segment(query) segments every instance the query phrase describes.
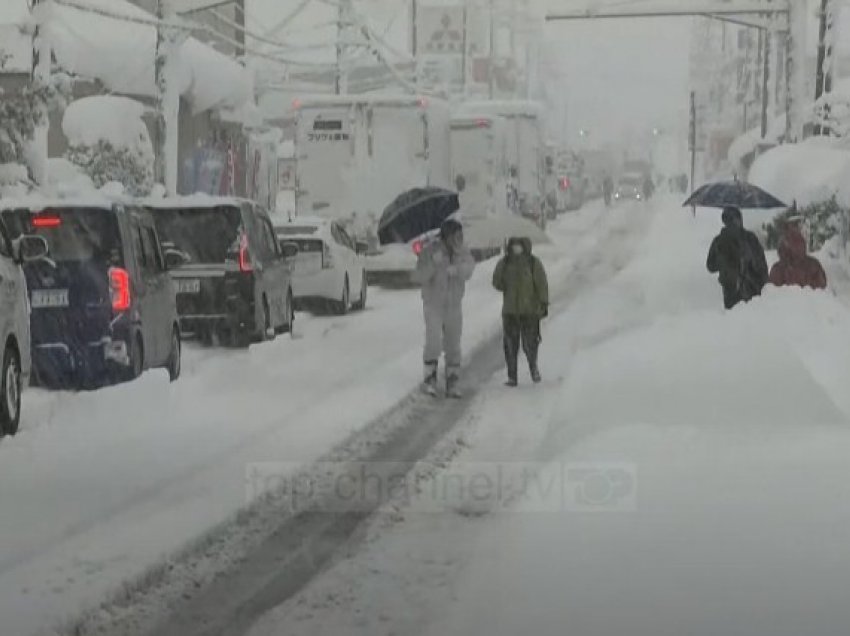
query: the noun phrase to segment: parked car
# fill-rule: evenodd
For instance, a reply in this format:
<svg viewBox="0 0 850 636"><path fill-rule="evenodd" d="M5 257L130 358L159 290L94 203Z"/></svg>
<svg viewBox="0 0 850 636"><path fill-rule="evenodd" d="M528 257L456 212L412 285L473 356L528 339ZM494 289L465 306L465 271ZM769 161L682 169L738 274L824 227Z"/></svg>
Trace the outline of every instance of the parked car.
<svg viewBox="0 0 850 636"><path fill-rule="evenodd" d="M166 368L172 381L179 377L181 368L181 337L176 310L174 286L168 274L166 261L151 214L135 205L57 202L44 207L4 209L2 217L12 237L35 235L46 241L47 257L25 262L23 267L30 296L32 353L35 381L43 385L66 388L90 388L137 378L147 368Z"/></svg>
<svg viewBox="0 0 850 636"><path fill-rule="evenodd" d="M617 183L614 192L614 201L635 200L639 201L643 199L643 183L644 179L639 175L627 175L620 178Z"/></svg>
<svg viewBox="0 0 850 636"><path fill-rule="evenodd" d="M31 354L29 314L26 281L21 267L23 263L43 258L47 253L47 246L43 239L30 236L21 236L13 242L4 224L0 222L0 297L2 304L0 311L0 336L3 344L2 365L0 372L0 437L15 434L18 430L21 412L22 390L28 381L31 373Z"/></svg>
<svg viewBox="0 0 850 636"><path fill-rule="evenodd" d="M337 314L346 314L351 309L364 309L367 303L368 287L364 253L367 249L365 244L358 245L338 221L298 217L274 228L282 248L289 244L297 248L297 255L294 260L293 289L296 302L303 304L318 301L326 304Z"/></svg>
<svg viewBox="0 0 850 636"><path fill-rule="evenodd" d="M246 347L252 342L272 339L278 334L291 331L294 321L294 300L291 271L295 251L287 252L278 242L267 212L254 202L238 199L211 197L184 197L145 202L154 217L157 229L168 247L180 253L184 263L171 272L177 286L177 307L183 332L199 337L204 343Z"/></svg>

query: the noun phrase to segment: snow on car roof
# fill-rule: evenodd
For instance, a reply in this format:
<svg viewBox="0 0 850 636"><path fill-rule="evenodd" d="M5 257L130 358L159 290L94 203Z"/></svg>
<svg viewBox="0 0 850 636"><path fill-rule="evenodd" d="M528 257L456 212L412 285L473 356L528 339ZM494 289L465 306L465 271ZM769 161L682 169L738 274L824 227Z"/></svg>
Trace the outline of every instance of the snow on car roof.
<svg viewBox="0 0 850 636"><path fill-rule="evenodd" d="M463 103L458 106L457 112L460 116L472 112L481 112L499 115L506 117L540 117L543 110L542 105L538 102L523 100L497 100L495 101L474 101Z"/></svg>
<svg viewBox="0 0 850 636"><path fill-rule="evenodd" d="M433 104L445 105L444 100L427 96L405 95L313 95L302 98L298 98L293 101L293 110L331 106L347 106L357 104L371 105L406 106L416 106L427 107Z"/></svg>
<svg viewBox="0 0 850 636"><path fill-rule="evenodd" d="M251 201L239 197L216 196L199 193L192 195L142 199L141 204L154 210L159 209L175 209L206 208L228 206L239 207Z"/></svg>

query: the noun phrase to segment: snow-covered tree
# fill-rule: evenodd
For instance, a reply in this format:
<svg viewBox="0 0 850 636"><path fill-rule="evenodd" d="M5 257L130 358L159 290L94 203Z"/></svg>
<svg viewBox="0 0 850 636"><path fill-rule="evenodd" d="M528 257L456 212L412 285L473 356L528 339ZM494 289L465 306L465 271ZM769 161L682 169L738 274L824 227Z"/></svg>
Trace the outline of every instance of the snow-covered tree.
<svg viewBox="0 0 850 636"><path fill-rule="evenodd" d="M22 88L19 93L6 96L0 91L0 137L0 163L25 163L27 145L32 141L37 127L45 122L45 114L56 99L62 99L61 91L57 91L56 87L33 83Z"/></svg>
<svg viewBox="0 0 850 636"><path fill-rule="evenodd" d="M66 109L62 124L63 131L70 144L65 157L84 172L98 188L113 181L122 184L128 193L138 196L149 195L154 182L153 159L153 148L148 130L143 120L144 106L131 99L114 96L94 96L75 101Z"/></svg>

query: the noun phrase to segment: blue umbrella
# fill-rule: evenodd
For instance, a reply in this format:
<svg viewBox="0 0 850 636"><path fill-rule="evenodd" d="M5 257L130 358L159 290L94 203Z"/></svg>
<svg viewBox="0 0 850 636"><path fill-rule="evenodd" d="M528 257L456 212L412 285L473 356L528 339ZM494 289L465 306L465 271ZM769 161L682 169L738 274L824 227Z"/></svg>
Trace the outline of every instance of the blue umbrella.
<svg viewBox="0 0 850 636"><path fill-rule="evenodd" d="M400 195L384 210L378 225L378 236L381 244L396 243L405 243L425 233L438 228L450 216L459 209L458 195L451 191L435 187L412 189Z"/></svg>
<svg viewBox="0 0 850 636"><path fill-rule="evenodd" d="M757 186L743 181L734 180L726 182L720 182L703 185L694 192L682 206L687 207L709 207L718 208L735 207L745 209L762 209L785 208L789 206Z"/></svg>

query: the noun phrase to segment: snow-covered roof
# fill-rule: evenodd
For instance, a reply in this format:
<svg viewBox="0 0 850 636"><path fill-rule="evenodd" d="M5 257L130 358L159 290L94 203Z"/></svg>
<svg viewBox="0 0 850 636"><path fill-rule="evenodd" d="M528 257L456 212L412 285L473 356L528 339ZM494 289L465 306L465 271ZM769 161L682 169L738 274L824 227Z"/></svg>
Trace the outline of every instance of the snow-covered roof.
<svg viewBox="0 0 850 636"><path fill-rule="evenodd" d="M59 66L69 73L101 81L110 91L132 95L155 96L155 69L156 29L152 25L118 19L54 3L46 30ZM217 108L237 108L248 101L253 101L253 78L251 73L231 58L192 38L187 38L178 49L178 80L181 93L196 112ZM97 9L134 19L151 20L152 15L124 0L85 0L85 4ZM25 24L29 19L25 0L2 0L0 8L0 24ZM23 39L26 47L31 47L28 35L17 31L17 40Z"/></svg>
<svg viewBox="0 0 850 636"><path fill-rule="evenodd" d="M14 198L0 198L0 210L25 209L36 211L48 208L97 208L108 209L115 205L130 202L126 197L114 197L107 193L96 190L83 193L79 192L70 193L67 197L45 195L36 193L26 196Z"/></svg>

